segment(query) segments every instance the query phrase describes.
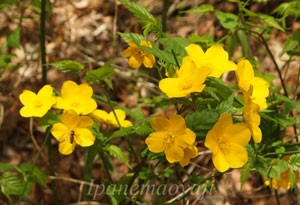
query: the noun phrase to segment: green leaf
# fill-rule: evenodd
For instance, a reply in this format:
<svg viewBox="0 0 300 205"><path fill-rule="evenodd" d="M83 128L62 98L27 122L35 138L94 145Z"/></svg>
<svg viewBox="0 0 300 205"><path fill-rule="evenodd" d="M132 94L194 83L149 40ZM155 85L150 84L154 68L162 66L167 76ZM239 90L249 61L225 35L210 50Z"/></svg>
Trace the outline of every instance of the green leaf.
<svg viewBox="0 0 300 205"><path fill-rule="evenodd" d="M174 37L172 38L160 38L158 41L158 42L166 47L165 51L173 52L179 56L178 61L180 63L183 57L186 56L185 47L193 43L193 42L188 39L179 37Z"/></svg>
<svg viewBox="0 0 300 205"><path fill-rule="evenodd" d="M223 27L227 29L231 30L235 29L238 25L238 16L234 14L230 13L225 13L220 11L216 11L215 14L218 19Z"/></svg>
<svg viewBox="0 0 300 205"><path fill-rule="evenodd" d="M77 72L81 71L84 67L84 65L76 61L70 60L61 60L63 61L58 61L48 64L51 66L61 71L66 72Z"/></svg>
<svg viewBox="0 0 300 205"><path fill-rule="evenodd" d="M214 11L214 7L210 4L204 4L202 5L201 5L197 7L190 9L186 11L183 11L183 13L197 13L202 15L209 12Z"/></svg>
<svg viewBox="0 0 300 205"><path fill-rule="evenodd" d="M263 14L259 14L258 16L262 22L263 22L267 25L272 28L275 28L284 32L285 32L285 29L281 26L279 24L274 17L269 15Z"/></svg>
<svg viewBox="0 0 300 205"><path fill-rule="evenodd" d="M254 165L254 169L255 167L257 171L263 176L267 176L268 174L268 164L266 159L262 156L258 155L256 159Z"/></svg>
<svg viewBox="0 0 300 205"><path fill-rule="evenodd" d="M129 126L131 127L121 128L113 133L109 138L107 141L109 141L115 138L122 137L124 137L135 133L135 127L133 126Z"/></svg>
<svg viewBox="0 0 300 205"><path fill-rule="evenodd" d="M247 144L249 145L246 145L246 149L248 154L248 162L242 167L241 172L240 181L241 179L241 188L242 188L247 179L250 174L251 170L254 168L254 164L256 160L256 153L254 149L251 145Z"/></svg>
<svg viewBox="0 0 300 205"><path fill-rule="evenodd" d="M162 30L162 26L161 22L152 15L143 5L133 2L131 2L127 0L119 0L120 3L126 7L129 11L133 13L134 16L140 19L140 23L145 26L144 29L144 35L147 36L147 34L150 32L148 31L153 31L158 37L162 37L165 35L164 34Z"/></svg>
<svg viewBox="0 0 300 205"><path fill-rule="evenodd" d="M194 131L199 137L204 138L209 130L212 129L212 128L217 121L219 116L219 113L215 111L202 110L204 111L196 112L195 112L186 116L186 123L187 127Z"/></svg>
<svg viewBox="0 0 300 205"><path fill-rule="evenodd" d="M293 50L295 48L300 45L300 31L298 31L294 32L291 36L290 35L286 42L284 47L280 54L281 57L283 54Z"/></svg>
<svg viewBox="0 0 300 205"><path fill-rule="evenodd" d="M299 171L300 169L300 154L294 154L296 155L291 155L289 161L290 169L294 171Z"/></svg>
<svg viewBox="0 0 300 205"><path fill-rule="evenodd" d="M149 135L152 131L153 133L153 131L152 127L148 124L145 124L137 126L135 130L138 135Z"/></svg>
<svg viewBox="0 0 300 205"><path fill-rule="evenodd" d="M15 30L7 36L7 41L8 45L14 48L18 48L20 45L20 29L18 28Z"/></svg>
<svg viewBox="0 0 300 205"><path fill-rule="evenodd" d="M48 177L45 173L44 173L37 167L30 163L23 163L19 165L20 170L22 170L24 174L26 174L30 181L35 182L33 183L38 183L44 187L45 188L47 188L47 186L45 182Z"/></svg>
<svg viewBox="0 0 300 205"><path fill-rule="evenodd" d="M134 33L124 33L118 32L118 33L124 41L128 43L131 39L132 41L132 35L135 39L139 39L137 40L141 41L145 40L145 37L142 35Z"/></svg>
<svg viewBox="0 0 300 205"><path fill-rule="evenodd" d="M11 200L10 196L13 195L22 195L23 191L23 187L25 186L24 182L19 179L16 175L15 173L9 172L4 172L0 178L0 182L1 192L10 200Z"/></svg>
<svg viewBox="0 0 300 205"><path fill-rule="evenodd" d="M111 67L109 63L105 63L101 68L93 70L87 72L84 78L87 82L95 82L93 81L99 82L110 78L115 72L113 68Z"/></svg>
<svg viewBox="0 0 300 205"><path fill-rule="evenodd" d="M131 169L132 168L129 163L128 160L127 156L124 153L121 148L115 145L107 145L105 148L106 151L112 156L116 158L121 160L124 163Z"/></svg>
<svg viewBox="0 0 300 205"><path fill-rule="evenodd" d="M5 163L0 163L0 170L3 171L11 171L15 170L16 166L11 164Z"/></svg>

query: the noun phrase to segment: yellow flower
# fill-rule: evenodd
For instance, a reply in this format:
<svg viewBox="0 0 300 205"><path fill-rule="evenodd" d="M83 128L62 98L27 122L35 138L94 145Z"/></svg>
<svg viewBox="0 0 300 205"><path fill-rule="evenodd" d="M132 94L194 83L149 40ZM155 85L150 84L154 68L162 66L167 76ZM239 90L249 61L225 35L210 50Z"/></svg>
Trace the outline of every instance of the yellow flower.
<svg viewBox="0 0 300 205"><path fill-rule="evenodd" d="M93 134L90 130L90 129L93 125L93 121L90 117L86 116L79 116L75 111L71 110L66 110L62 115L61 119L63 123L55 123L52 128L51 131L52 135L59 141L59 152L62 154L67 155L72 153L75 148L76 144L81 145L79 146L85 147L90 146L94 144L95 138Z"/></svg>
<svg viewBox="0 0 300 205"><path fill-rule="evenodd" d="M29 90L25 90L20 94L19 98L24 107L22 107L20 111L20 115L23 117L43 117L51 108L55 103L56 101L55 97L51 95L53 95L53 89L50 85L46 85L40 89L37 94Z"/></svg>
<svg viewBox="0 0 300 205"><path fill-rule="evenodd" d="M97 121L101 123L102 123L118 128L119 126L118 121L120 123L121 127L128 127L132 126L132 124L129 120L125 120L126 116L125 112L123 110L117 109L113 111L115 111L116 117L115 116L113 112L107 113L107 112L103 110L98 109L96 110L90 114L91 117Z"/></svg>
<svg viewBox="0 0 300 205"><path fill-rule="evenodd" d="M225 72L235 70L238 68L234 62L228 60L228 53L224 50L222 46L215 45L207 49L208 50L204 53L202 49L199 45L195 44L188 45L185 49L188 54L183 60L183 63L187 62L191 62L195 64L195 65L198 69L203 70L208 67L211 71L209 75L210 77L214 77L219 78Z"/></svg>
<svg viewBox="0 0 300 205"><path fill-rule="evenodd" d="M129 60L128 64L133 68L139 68L142 64L146 67L148 68L152 68L155 63L155 59L154 55L151 54L145 51L144 51L140 48L132 41L132 40L128 42L129 46L123 53L123 57L128 57L129 59ZM140 45L143 46L152 48L152 46L150 42L145 40L140 42Z"/></svg>
<svg viewBox="0 0 300 205"><path fill-rule="evenodd" d="M251 134L255 143L257 143L261 142L262 138L262 133L260 127L259 129L260 119L261 121L259 114L258 115L259 110L259 106L253 102L250 96L251 96L251 92L252 90L251 88L245 93L244 94L244 107L243 112L244 120L248 126L251 132Z"/></svg>
<svg viewBox="0 0 300 205"><path fill-rule="evenodd" d="M266 98L269 94L269 83L265 80L263 78L257 77L254 76L254 72L252 66L248 60L244 59L238 63L238 67L236 71L236 76L238 81L238 85L241 90L245 92L247 92L250 88L252 85L253 89L251 96L252 101L259 106L260 110L265 108L267 107Z"/></svg>
<svg viewBox="0 0 300 205"><path fill-rule="evenodd" d="M189 61L190 62L185 62L181 65L180 69L176 72L176 76L172 78L167 78L160 80L159 85L159 87L169 98L184 97L194 92L200 92L205 88L205 84L202 84L205 82L206 78L211 71L211 70L207 68L201 69L196 68L194 64L193 63Z"/></svg>
<svg viewBox="0 0 300 205"><path fill-rule="evenodd" d="M292 184L291 183L289 180L289 172L293 172L289 169L288 169L280 175L280 179L278 180L274 178L273 178L271 182L272 188L278 190L276 189L282 188L287 190L290 189ZM294 171L295 177L295 183L299 183L300 181L300 172L298 171ZM283 158L287 163L289 160L290 156L286 156ZM271 184L269 183L264 183L268 186ZM269 181L269 182L271 181L267 180L265 181Z"/></svg>
<svg viewBox="0 0 300 205"><path fill-rule="evenodd" d="M90 113L97 109L97 105L96 101L92 98L93 92L92 88L89 84L85 83L78 85L75 82L71 81L67 81L63 83L61 90L61 97L57 97L57 102L55 106L55 107L59 109L70 110L74 110L77 114L81 114L85 115Z"/></svg>
<svg viewBox="0 0 300 205"><path fill-rule="evenodd" d="M168 162L172 163L177 162L184 160L185 148L191 147L194 143L196 138L196 134L186 126L184 118L179 115L173 115L169 120L163 116L159 116L151 118L151 125L155 132L151 133L146 139L145 143L147 144L148 148L151 152L157 153L164 152L168 161Z"/></svg>
<svg viewBox="0 0 300 205"><path fill-rule="evenodd" d="M189 163L191 161L189 160L198 156L198 148L194 145L189 147L188 147L184 149L184 155L183 159L179 162L182 167L187 166Z"/></svg>
<svg viewBox="0 0 300 205"><path fill-rule="evenodd" d="M212 129L208 133L205 140L205 146L212 151L212 159L213 163L218 171L223 172L231 168L239 168L243 166L248 160L247 150L246 152L245 146L249 141L251 137L251 133L246 124L242 123L233 124L232 120L231 115L227 114L228 113L223 113L217 122Z"/></svg>

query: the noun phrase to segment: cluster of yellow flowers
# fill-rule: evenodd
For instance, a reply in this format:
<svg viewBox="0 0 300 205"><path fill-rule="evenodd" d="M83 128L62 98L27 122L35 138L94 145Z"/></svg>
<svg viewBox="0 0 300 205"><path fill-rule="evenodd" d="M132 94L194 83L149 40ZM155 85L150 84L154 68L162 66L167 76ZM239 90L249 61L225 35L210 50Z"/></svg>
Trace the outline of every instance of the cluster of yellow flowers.
<svg viewBox="0 0 300 205"><path fill-rule="evenodd" d="M242 91L244 96L244 109L243 115L245 123L239 123L233 124L231 115L223 112L217 122L207 134L204 145L212 151L212 160L217 170L223 172L231 168L238 168L243 166L249 160L245 146L250 141L251 135L255 143L259 143L262 139L262 134L259 127L260 121L259 110L267 108L266 98L269 94L269 84L264 79L254 76L253 68L248 60L242 59L237 65L228 59L228 53L224 50L222 46L216 45L209 48L204 52L200 46L196 44L191 44L185 48L187 56L183 58L181 66L172 77L168 77L160 80L159 85L160 90L170 98L186 97L192 93L199 93L203 91L207 77L212 77L219 78L224 72L231 71L235 71L239 87ZM168 161L171 163L178 162L183 166L187 165L191 158L197 157L197 148L195 145L195 133L186 127L184 119L178 115L174 115L169 120L164 117L152 117L151 124L155 132L149 135L146 142L150 151L155 153L164 152ZM123 56L130 57L129 62L130 66L136 68L140 67L142 63L147 67L152 67L155 62L154 57L150 54L136 46L133 42L130 42L128 49L124 51ZM151 47L151 42L142 41L140 45Z"/></svg>
<svg viewBox="0 0 300 205"><path fill-rule="evenodd" d="M39 90L37 94L29 90L24 90L20 95L20 100L23 105L20 111L20 115L24 117L42 117L52 108L64 110L61 116L61 122L55 123L51 129L51 133L59 141L59 152L65 155L71 154L74 150L77 144L83 147L94 145L95 137L91 130L90 130L94 123L94 120L114 127L125 127L132 126L131 122L125 119L126 116L124 111L117 109L108 114L106 111L98 109L96 101L92 98L93 90L89 84L83 83L79 85L72 81L67 81L63 83L60 96L54 96L53 89L50 85L46 85Z"/></svg>

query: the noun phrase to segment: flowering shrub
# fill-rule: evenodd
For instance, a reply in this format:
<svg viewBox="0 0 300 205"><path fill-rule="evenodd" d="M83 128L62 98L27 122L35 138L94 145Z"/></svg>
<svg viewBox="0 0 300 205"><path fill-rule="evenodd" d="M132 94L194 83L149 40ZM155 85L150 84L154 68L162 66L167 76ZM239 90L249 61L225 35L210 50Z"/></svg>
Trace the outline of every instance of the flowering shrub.
<svg viewBox="0 0 300 205"><path fill-rule="evenodd" d="M272 17L268 16L269 20L265 21L266 16L249 12L247 3L236 2L241 10L238 16L233 14L227 15L220 11L216 11L208 5L204 5L197 11L214 13L223 27L228 30L227 39L235 38L243 49L243 55L236 57L232 56L235 47L229 51L231 44L223 40L216 41L212 38L197 36L189 38L168 38L162 27L161 22L145 9L142 5L125 0L118 0L143 24L143 35L134 33L120 33L121 38L130 46L123 51L124 62L128 58L128 68L140 68L135 72L141 72L151 67L152 74L146 70L148 75L155 79L157 95L138 101L150 104L151 109L149 115L145 115L139 107L132 109L122 106L110 99L106 88L112 88L110 78L114 73L114 67L107 64L98 69L87 71L81 84L69 80L65 81L59 90L47 84L36 93L25 89L18 97L24 106L19 110L22 117L37 117L46 131L45 140L51 135L56 139L59 152L64 155L71 155L78 144L86 154L84 181L92 180L92 164L98 155L101 159L107 178L102 180L108 184L109 196L113 204L132 203L146 203L138 190L133 194L128 191L121 193L113 184L124 184L131 188L135 184L146 184L152 181L169 180L178 183L191 183L203 185L202 189L207 193L208 187L214 187L215 176L234 169L241 170L241 185L245 183L251 172L258 173L275 192L280 188L289 189L294 188L299 181L300 157L298 144L299 128L299 107L287 92L280 71L278 75L282 83L282 92L273 85L270 75L256 72L254 58L248 55L250 50L246 40L242 38L249 34L257 36L267 47L264 34L272 28L282 30L280 24ZM116 157L129 168L129 172L118 179L112 177L113 168L109 157ZM80 66L73 69L69 66L70 61L51 64L66 72L81 70ZM205 172L200 177L186 171L190 165L204 167ZM257 17L263 31L256 29L249 19ZM211 165L202 163L200 155L211 161ZM118 138L128 144L124 147L114 141ZM285 131L292 126L294 132L292 136ZM189 192L185 192L175 200L187 197ZM94 93L93 87L98 87L102 94ZM186 174L187 181L180 178L182 173ZM232 75L231 81L226 79L226 75ZM291 46L283 52L292 51ZM150 32L154 40L150 41ZM173 108L177 111L169 112Z"/></svg>

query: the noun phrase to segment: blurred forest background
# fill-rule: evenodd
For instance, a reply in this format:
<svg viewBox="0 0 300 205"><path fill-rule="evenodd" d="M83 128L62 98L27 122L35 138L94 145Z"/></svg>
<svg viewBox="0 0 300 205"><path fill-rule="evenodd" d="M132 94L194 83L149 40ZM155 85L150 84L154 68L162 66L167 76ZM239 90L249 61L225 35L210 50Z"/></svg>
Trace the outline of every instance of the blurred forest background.
<svg viewBox="0 0 300 205"><path fill-rule="evenodd" d="M109 61L116 70L116 74L112 78L114 89L110 91L111 99L129 108L135 108L138 104L139 97L150 97L156 86L143 80L143 76L134 70L128 68L126 59L122 57L122 52L128 45L121 39L117 32L131 32L142 33L142 29L130 12L115 0L50 0L47 9L48 13L46 19L46 55L48 63L66 59L79 61L85 65L85 71L97 68ZM38 1L22 0L8 7L0 8L0 46L1 50L0 79L0 161L12 164L19 164L23 162L33 162L37 152L30 135L34 136L38 144L42 143L44 136L44 131L39 127L37 122L22 118L19 114L19 110L22 106L18 98L19 94L25 89L36 91L41 87L41 70L39 32L40 25L39 18L39 6ZM226 12L237 13L238 9L235 4L221 0L169 0L166 24L167 33L169 37L191 37L194 33L200 36L208 34L214 36L215 40L220 39L225 33L218 20L213 14L209 13L202 16L196 13L186 13L185 11L205 3L213 4L216 9ZM217 178L216 187L211 194L202 198L198 204L252 204L259 205L276 203L274 195L270 189L264 185L263 179L259 176L251 175L241 191L240 189L239 172L235 170ZM80 184L66 179L83 179L83 151L77 148L71 156L61 156L57 150L57 143L53 140L55 164L55 171L62 179L48 179L57 181L58 192L63 204L75 203L78 199L80 190ZM282 68L288 58L286 54L279 57L289 34L300 29L300 22L287 17L286 25L290 30L285 33L274 29L270 34L268 44L278 63ZM272 61L262 45L255 38L248 38L251 50L251 55L260 62L259 69L264 72L277 75ZM49 66L48 75L48 80L55 88L59 88L65 80L70 79L81 83L83 74L77 74L63 73ZM299 67L299 61L290 64L289 68L282 71L289 93L294 93ZM33 190L29 204L48 204L53 194L50 190L42 188L37 185ZM283 2L278 0L252 4L251 11L269 14ZM300 198L299 189L291 191L280 190L279 194L282 204L299 204ZM163 1L145 0L137 1L144 5L154 16L162 18L163 8ZM129 171L127 166L117 160L113 160L114 170L114 179ZM99 158L93 165L93 178L106 177ZM37 164L44 172L48 173L47 162L42 157ZM238 48L232 57L241 56L241 48ZM144 106L143 111L147 116L150 108ZM277 77L273 83L280 87L280 81ZM107 204L103 198L103 202L93 202L97 204ZM4 200L0 198L0 204L5 204ZM231 75L226 76L230 82ZM99 89L94 92L101 94ZM115 143L123 144L122 140Z"/></svg>

